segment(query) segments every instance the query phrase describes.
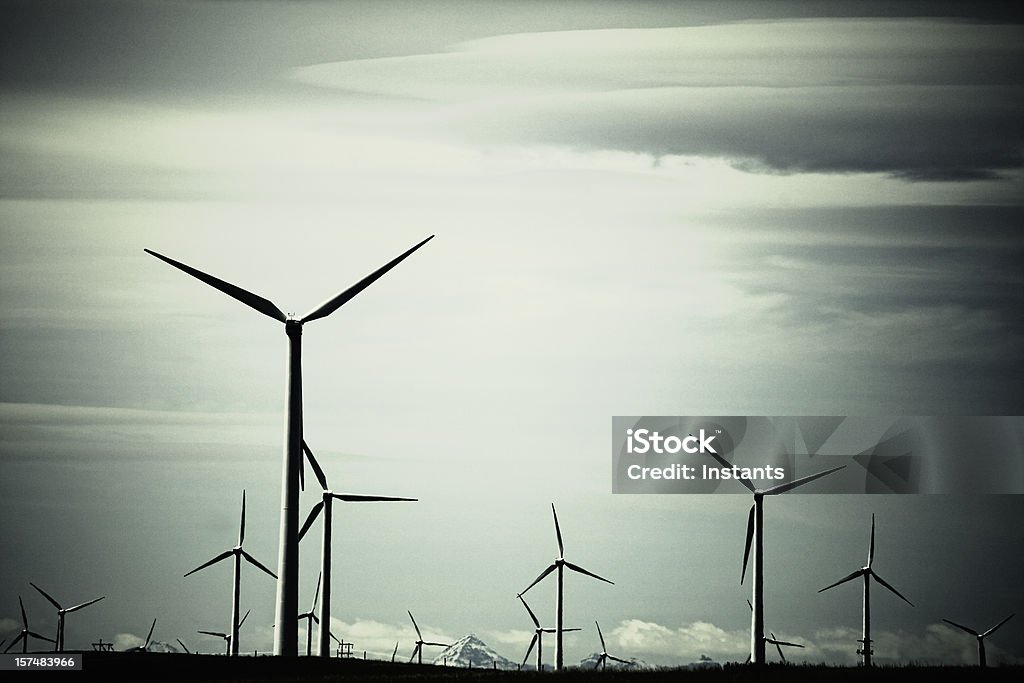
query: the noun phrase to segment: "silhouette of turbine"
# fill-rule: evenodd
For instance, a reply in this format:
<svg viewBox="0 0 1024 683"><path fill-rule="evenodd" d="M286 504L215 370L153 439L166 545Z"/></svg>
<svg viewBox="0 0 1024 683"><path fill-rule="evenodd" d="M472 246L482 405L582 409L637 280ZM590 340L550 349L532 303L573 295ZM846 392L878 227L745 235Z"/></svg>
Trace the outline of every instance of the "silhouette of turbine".
<svg viewBox="0 0 1024 683"><path fill-rule="evenodd" d="M412 662L413 659L418 659L417 664L422 664L422 648L426 645L442 647L448 648L451 645L441 643L424 641L422 635L414 618L410 611L407 611L409 615L417 634L417 638L414 649L409 661Z"/></svg>
<svg viewBox="0 0 1024 683"><path fill-rule="evenodd" d="M219 632L200 630L196 632L199 633L224 638L226 650L225 653L226 656L237 655L238 649L236 645L238 637L234 637L230 634ZM247 611L238 624L238 629L243 625L251 610ZM237 636L237 628L234 635Z"/></svg>
<svg viewBox="0 0 1024 683"><path fill-rule="evenodd" d="M744 581L747 565L752 545L754 549L753 562L751 640L751 662L756 665L764 664L766 660L765 650L763 585L764 579L763 544L763 497L771 495L782 494L846 467L842 465L791 481L764 489L757 489L749 479L738 477L738 481L753 494L753 504L749 511L745 547L741 577L741 585ZM733 466L717 453L709 450L708 454L715 458L723 467L729 469Z"/></svg>
<svg viewBox="0 0 1024 683"><path fill-rule="evenodd" d="M55 651L60 652L64 652L65 616L67 614L76 611L102 600L104 596L67 608L62 607L55 599L33 583L29 584L45 597L58 611Z"/></svg>
<svg viewBox="0 0 1024 683"><path fill-rule="evenodd" d="M836 582L819 590L819 593L859 577L863 578L862 642L864 647L857 653L862 655L864 667L871 666L872 654L870 620L870 579L874 579L908 604L914 606L911 602L883 579L872 569L875 541L875 517L873 513L867 563L864 567L855 571Z"/></svg>
<svg viewBox="0 0 1024 683"><path fill-rule="evenodd" d="M179 644L187 654L191 654L191 652L187 646L179 639L176 639Z"/></svg>
<svg viewBox="0 0 1024 683"><path fill-rule="evenodd" d="M594 622L597 628L601 645L601 651L599 654L598 659L594 667L595 671L599 667L603 670L605 670L606 660L609 659L628 665L632 665L632 662L616 657L607 653L604 638L597 621Z"/></svg>
<svg viewBox="0 0 1024 683"><path fill-rule="evenodd" d="M298 534L298 539L301 540L322 511L324 516L322 537L321 574L323 581L323 593L320 606L318 641L318 655L325 657L330 656L330 624L332 600L332 583L331 578L332 556L332 502L336 499L345 502L376 502L413 501L417 499L380 496L359 495L335 493L329 489L324 473L307 444L303 441L303 450L308 459L316 477L322 488L322 500L313 507Z"/></svg>
<svg viewBox="0 0 1024 683"><path fill-rule="evenodd" d="M319 596L322 576L318 576L318 581L312 605L309 611L298 615L298 620L306 619L307 623L306 628L307 632L306 643L306 656L311 656L312 634L312 622L320 624L321 620L317 617L316 612L317 601Z"/></svg>
<svg viewBox="0 0 1024 683"><path fill-rule="evenodd" d="M564 631L563 624L563 571L566 567L572 570L610 584L614 583L564 559L564 548L554 504L551 504L559 553L555 561L546 569L525 589L518 594L520 597L549 574L557 570L556 581L556 618L555 633L556 637L555 652L555 671L561 671L563 667L563 658L562 635Z"/></svg>
<svg viewBox="0 0 1024 683"><path fill-rule="evenodd" d="M143 645L130 648L127 649L126 652L147 652L150 643L157 619L154 618L148 633L145 641Z"/></svg>
<svg viewBox="0 0 1024 683"><path fill-rule="evenodd" d="M28 652L27 648L28 638L33 637L37 639L56 644L57 641L41 635L30 630L26 614L21 597L19 595L19 602L23 625L23 627L19 634L8 645L4 651L5 654L14 647L18 642L22 642L22 653L25 654Z"/></svg>
<svg viewBox="0 0 1024 683"><path fill-rule="evenodd" d="M288 342L288 372L287 376L286 431L283 454L278 570L279 574L275 618L275 655L293 656L297 654L297 622L293 616L298 613L298 592L299 570L298 536L299 474L302 456L301 445L303 440L301 346L302 325L329 315L361 292L432 238L432 235L419 243L353 285L328 300L299 319L289 317L269 300L187 265L148 249L144 251L265 315L284 324Z"/></svg>
<svg viewBox="0 0 1024 683"><path fill-rule="evenodd" d="M247 561L275 579L278 577L248 553L242 548L245 532L245 491L243 490L240 527L239 532L238 543L235 547L220 554L185 574L186 577L205 568L233 556L233 575L231 621L231 655L238 655L238 629L241 625L238 619L240 594L241 559L244 557Z"/></svg>
<svg viewBox="0 0 1024 683"><path fill-rule="evenodd" d="M542 633L555 633L555 629L541 627L539 620L535 614L526 602L521 593L518 597L529 614L535 626L535 632L522 662L521 666L525 666L526 662L535 644L537 647L537 663L536 667L538 672L543 671L542 648ZM580 628L565 628L563 632L580 631Z"/></svg>
<svg viewBox="0 0 1024 683"><path fill-rule="evenodd" d="M1000 622L983 633L980 633L970 628L947 619L942 620L951 625L975 636L977 640L978 647L979 663L980 667L987 667L984 639L993 633L1015 615L1012 613Z"/></svg>

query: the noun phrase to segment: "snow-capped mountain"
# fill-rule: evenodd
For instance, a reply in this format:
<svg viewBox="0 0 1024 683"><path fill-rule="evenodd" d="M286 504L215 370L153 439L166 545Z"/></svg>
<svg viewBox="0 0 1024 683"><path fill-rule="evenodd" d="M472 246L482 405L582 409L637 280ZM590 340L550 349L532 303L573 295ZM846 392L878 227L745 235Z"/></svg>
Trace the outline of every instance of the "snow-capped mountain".
<svg viewBox="0 0 1024 683"><path fill-rule="evenodd" d="M516 669L518 664L502 656L488 646L474 634L469 634L452 644L433 659L433 664L445 664L452 667L481 668Z"/></svg>

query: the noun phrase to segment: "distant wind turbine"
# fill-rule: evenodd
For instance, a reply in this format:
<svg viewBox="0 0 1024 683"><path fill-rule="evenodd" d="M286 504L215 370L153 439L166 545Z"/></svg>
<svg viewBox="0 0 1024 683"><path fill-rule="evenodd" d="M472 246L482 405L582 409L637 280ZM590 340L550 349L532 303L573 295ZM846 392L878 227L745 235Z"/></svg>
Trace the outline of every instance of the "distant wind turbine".
<svg viewBox="0 0 1024 683"><path fill-rule="evenodd" d="M564 631L563 624L563 571L566 567L572 570L610 584L614 583L564 559L564 548L554 504L551 506L553 515L559 554L555 561L536 578L527 588L520 592L519 596L523 595L531 588L552 572L557 571L556 580L556 618L555 633L556 637L555 650L555 671L561 671L563 667L563 658L562 635Z"/></svg>
<svg viewBox="0 0 1024 683"><path fill-rule="evenodd" d="M410 610L408 612L411 620L416 631L417 637L414 650L409 661L416 659L418 664L422 664L422 649L425 645L442 647L446 648L451 645L448 644L424 641L419 628Z"/></svg>
<svg viewBox="0 0 1024 683"><path fill-rule="evenodd" d="M874 579L908 604L914 606L909 600L879 576L872 568L875 543L875 517L873 513L867 563L864 567L855 571L836 582L819 590L819 593L859 577L863 578L862 642L864 647L857 653L862 655L864 667L871 666L872 653L870 621L870 579Z"/></svg>
<svg viewBox="0 0 1024 683"><path fill-rule="evenodd" d="M152 637L157 619L155 617L150 628L146 639L143 645L130 648L127 649L126 652L147 652Z"/></svg>
<svg viewBox="0 0 1024 683"><path fill-rule="evenodd" d="M1000 622L983 633L980 633L970 628L947 619L942 619L947 623L968 633L976 637L978 646L979 664L980 667L987 667L984 639L993 633L999 628L1013 617L1014 613L1010 614Z"/></svg>
<svg viewBox="0 0 1024 683"><path fill-rule="evenodd" d="M31 637L51 643L56 644L56 640L41 635L30 630L26 614L21 597L19 595L19 602L23 625L22 630L6 648L3 653L10 651L18 642L22 642L22 653L25 654L28 652L27 648L28 638Z"/></svg>
<svg viewBox="0 0 1024 683"><path fill-rule="evenodd" d="M104 599L104 596L67 608L62 607L55 599L33 583L29 583L40 593L58 610L57 615L57 626L55 652L64 652L65 615L69 613L74 612Z"/></svg>
<svg viewBox="0 0 1024 683"><path fill-rule="evenodd" d="M521 666L525 666L526 663L534 646L537 645L537 663L536 668L538 672L543 671L542 644L542 633L555 633L555 628L542 628L538 618L526 602L521 594L517 596L529 614L535 626L535 632L524 658ZM563 632L577 631L582 630L578 628L565 628Z"/></svg>
<svg viewBox="0 0 1024 683"><path fill-rule="evenodd" d="M231 655L238 656L238 629L241 625L238 618L239 611L241 560L243 556L247 561L275 579L278 577L242 548L245 532L245 491L243 490L240 527L238 540L238 544L233 548L222 553L185 574L186 577L205 568L233 556L233 574L231 620Z"/></svg>
<svg viewBox="0 0 1024 683"><path fill-rule="evenodd" d="M432 235L297 320L288 316L269 300L187 265L148 249L144 251L265 315L284 324L288 342L288 359L286 423L283 457L278 570L279 574L275 620L275 655L293 656L297 654L297 622L293 616L298 613L299 554L298 549L299 510L299 476L302 455L301 446L303 439L301 351L301 335L304 324L327 316L353 298L431 239Z"/></svg>
<svg viewBox="0 0 1024 683"><path fill-rule="evenodd" d="M765 496L781 494L842 469L846 466L842 465L791 481L764 489L757 489L750 479L738 478L741 484L753 494L753 503L749 512L742 572L741 573L741 585L744 580L751 547L754 547L752 594L751 647L751 660L756 666L766 663L766 639L764 633L764 606L763 593L764 573L763 550L763 500ZM717 453L709 450L708 454L715 458L723 467L729 468L733 466Z"/></svg>
<svg viewBox="0 0 1024 683"><path fill-rule="evenodd" d="M595 621L601 644L601 651L595 664L594 669L600 668L604 671L606 664L606 660L609 659L619 662L626 665L632 665L632 662L616 657L607 653L604 638L597 621Z"/></svg>
<svg viewBox="0 0 1024 683"><path fill-rule="evenodd" d="M315 622L319 624L320 620L316 614L317 601L320 594L321 576L318 576L318 581L312 605L309 611L298 615L298 620L306 619L307 623L306 630L307 630L306 639L307 643L306 656L311 656L312 634L312 623Z"/></svg>
<svg viewBox="0 0 1024 683"><path fill-rule="evenodd" d="M200 630L196 632L199 633L219 637L224 639L226 648L225 655L229 656L233 654L237 656L237 647L235 644L238 638L228 633ZM243 625L251 610L247 610L247 611L238 624L238 629ZM237 636L237 629L234 635Z"/></svg>
<svg viewBox="0 0 1024 683"><path fill-rule="evenodd" d="M335 499L345 502L381 502L416 501L416 499L395 497L335 493L329 489L324 472L306 443L302 442L303 450L322 489L322 500L313 506L298 535L298 540L302 539L322 511L324 516L322 535L321 574L323 581L323 593L320 607L318 641L318 655L325 657L330 656L330 626L332 599L332 504Z"/></svg>

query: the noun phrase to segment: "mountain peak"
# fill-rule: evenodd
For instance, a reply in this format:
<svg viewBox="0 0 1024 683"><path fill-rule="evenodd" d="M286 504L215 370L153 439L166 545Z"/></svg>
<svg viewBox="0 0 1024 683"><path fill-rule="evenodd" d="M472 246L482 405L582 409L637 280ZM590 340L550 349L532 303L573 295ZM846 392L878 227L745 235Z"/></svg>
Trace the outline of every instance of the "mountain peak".
<svg viewBox="0 0 1024 683"><path fill-rule="evenodd" d="M497 653L472 632L452 644L433 659L433 664L445 665L454 667L479 668L517 669L517 664Z"/></svg>

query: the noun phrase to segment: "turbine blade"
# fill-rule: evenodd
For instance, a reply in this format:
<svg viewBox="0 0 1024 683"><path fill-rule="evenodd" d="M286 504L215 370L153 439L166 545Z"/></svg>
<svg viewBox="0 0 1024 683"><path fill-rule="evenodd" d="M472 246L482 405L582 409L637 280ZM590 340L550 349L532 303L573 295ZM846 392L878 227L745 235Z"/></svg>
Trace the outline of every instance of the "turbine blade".
<svg viewBox="0 0 1024 683"><path fill-rule="evenodd" d="M794 481L778 485L765 490L763 493L766 495L781 494L832 473L845 468L847 465L841 465L827 470L803 477Z"/></svg>
<svg viewBox="0 0 1024 683"><path fill-rule="evenodd" d="M447 647L451 646L449 644L434 642L425 642L422 644L426 645L443 647Z"/></svg>
<svg viewBox="0 0 1024 683"><path fill-rule="evenodd" d="M535 625L536 628L541 628L540 622L537 617L521 595L516 596L519 598L526 609Z"/></svg>
<svg viewBox="0 0 1024 683"><path fill-rule="evenodd" d="M805 646L801 644L775 639L774 633L770 633L771 637L770 639L766 639L767 641L777 645L778 646L782 645L787 646L803 648Z"/></svg>
<svg viewBox="0 0 1024 683"><path fill-rule="evenodd" d="M982 637L986 637L995 631L1008 621L1014 616L1014 612L1009 615L996 625L989 629L980 636Z"/></svg>
<svg viewBox="0 0 1024 683"><path fill-rule="evenodd" d="M311 611L315 611L318 600L320 589L322 577L322 572L318 574L318 582L316 587L314 599L312 607L311 606Z"/></svg>
<svg viewBox="0 0 1024 683"><path fill-rule="evenodd" d="M871 575L881 584L910 605L913 606L913 603L900 593L896 589L886 582L876 573L872 571Z"/></svg>
<svg viewBox="0 0 1024 683"><path fill-rule="evenodd" d="M311 450L303 439L302 443L302 447L305 454L315 475L323 490L329 490L324 472L315 458Z"/></svg>
<svg viewBox="0 0 1024 683"><path fill-rule="evenodd" d="M949 624L966 632L976 637L980 635L978 632L970 628L947 619L941 619Z"/></svg>
<svg viewBox="0 0 1024 683"><path fill-rule="evenodd" d="M557 540L559 551L559 558L562 558L564 555L564 549L563 542L557 517L554 504L551 504Z"/></svg>
<svg viewBox="0 0 1024 683"><path fill-rule="evenodd" d="M247 552L241 549L241 553L246 560L272 577L276 579L278 578L276 574L263 565Z"/></svg>
<svg viewBox="0 0 1024 683"><path fill-rule="evenodd" d="M399 643L397 641L395 647L393 651L392 659L391 661L393 662L397 653L397 651Z"/></svg>
<svg viewBox="0 0 1024 683"><path fill-rule="evenodd" d="M22 631L7 647L4 651L5 654L17 644L28 637L28 631Z"/></svg>
<svg viewBox="0 0 1024 683"><path fill-rule="evenodd" d="M583 629L579 628L563 628L562 630L564 634L564 632L576 631L580 631ZM557 629L545 629L544 632L549 632L553 633L557 632Z"/></svg>
<svg viewBox="0 0 1024 683"><path fill-rule="evenodd" d="M147 636L144 647L148 647L155 627L156 619L155 617Z"/></svg>
<svg viewBox="0 0 1024 683"><path fill-rule="evenodd" d="M185 652L190 654L191 652L190 651L184 643L179 639L177 639L177 641L181 647L185 650Z"/></svg>
<svg viewBox="0 0 1024 683"><path fill-rule="evenodd" d="M519 595L523 594L556 569L556 565L552 564L546 569L525 589L521 591Z"/></svg>
<svg viewBox="0 0 1024 683"><path fill-rule="evenodd" d="M219 637L223 638L227 638L228 636L227 634L219 632L215 632L200 630L196 632L198 633L205 634Z"/></svg>
<svg viewBox="0 0 1024 683"><path fill-rule="evenodd" d="M858 569L847 576L834 583L829 585L817 591L819 593L834 587L851 580L860 576L864 573L864 569Z"/></svg>
<svg viewBox="0 0 1024 683"><path fill-rule="evenodd" d="M435 236L431 235L402 254L392 260L347 289L336 295L303 317L300 322L305 323L328 316L341 306L353 298Z"/></svg>
<svg viewBox="0 0 1024 683"><path fill-rule="evenodd" d="M783 662L787 662L786 661L785 657L779 642L773 641L771 641L775 643L778 653Z"/></svg>
<svg viewBox="0 0 1024 683"><path fill-rule="evenodd" d="M596 669L601 666L607 656L606 653L600 653L594 667L596 671Z"/></svg>
<svg viewBox="0 0 1024 683"><path fill-rule="evenodd" d="M81 609L97 602L105 598L105 596L101 597L97 598L64 610L66 614L67 613L73 612Z"/></svg>
<svg viewBox="0 0 1024 683"><path fill-rule="evenodd" d="M252 609L248 610L247 611L243 617L239 622L239 627L240 629L249 615L251 611L251 610Z"/></svg>
<svg viewBox="0 0 1024 683"><path fill-rule="evenodd" d="M334 640L339 646L343 643L331 632L328 633L328 634L330 638Z"/></svg>
<svg viewBox="0 0 1024 683"><path fill-rule="evenodd" d="M876 514L872 513L872 518L868 557L867 566L870 568L872 564L875 547L875 515Z"/></svg>
<svg viewBox="0 0 1024 683"><path fill-rule="evenodd" d="M175 267L256 310L282 323L287 321L287 317L278 307L268 300L253 293L187 265L148 249L144 249L144 251L161 260Z"/></svg>
<svg viewBox="0 0 1024 683"><path fill-rule="evenodd" d="M748 517L745 546L741 576L741 584L743 584L745 577L745 572L748 562L754 532L755 516L755 505L752 505L749 512Z"/></svg>
<svg viewBox="0 0 1024 683"><path fill-rule="evenodd" d="M597 626L598 633L602 648L602 651L605 651L607 649L603 637L601 630L597 621L595 621L595 625Z"/></svg>
<svg viewBox="0 0 1024 683"><path fill-rule="evenodd" d="M416 657L421 648L421 643L417 643L413 651L409 661L412 662Z"/></svg>
<svg viewBox="0 0 1024 683"><path fill-rule="evenodd" d="M322 501L314 505L298 534L298 540L301 541L304 536L314 522L324 506L324 502Z"/></svg>
<svg viewBox="0 0 1024 683"><path fill-rule="evenodd" d="M331 494L333 498L341 500L345 502L377 502L416 501L418 499L401 497L381 496L367 495L345 494Z"/></svg>
<svg viewBox="0 0 1024 683"><path fill-rule="evenodd" d="M526 663L529 658L532 651L538 639L539 635L535 632L530 643L525 655L521 666L525 666Z"/></svg>
<svg viewBox="0 0 1024 683"><path fill-rule="evenodd" d="M414 618L410 611L407 610L408 613L416 631L418 639L422 642L422 635Z"/></svg>
<svg viewBox="0 0 1024 683"><path fill-rule="evenodd" d="M20 608L24 629L27 630L28 628L28 624L26 612L25 612L22 599L19 594L19 602Z"/></svg>
<svg viewBox="0 0 1024 683"><path fill-rule="evenodd" d="M50 638L34 632L32 631L28 631L27 634L38 639L53 643L56 643L56 640Z"/></svg>
<svg viewBox="0 0 1024 683"><path fill-rule="evenodd" d="M30 585L34 588L46 598L56 609L61 610L62 608L60 604L53 598L48 594L36 585L30 581Z"/></svg>
<svg viewBox="0 0 1024 683"><path fill-rule="evenodd" d="M632 662L617 657L609 654L606 657L613 660L624 664L630 665L633 663Z"/></svg>
<svg viewBox="0 0 1024 683"><path fill-rule="evenodd" d="M708 455L710 455L724 467L728 469L731 469L733 465L726 460L720 455L713 452L709 452ZM756 493L756 489L751 481L744 478L738 478L742 485L748 489L752 493Z"/></svg>
<svg viewBox="0 0 1024 683"><path fill-rule="evenodd" d="M240 546L244 543L245 523L245 515L246 499L245 490L243 489L240 526L239 537L238 545Z"/></svg>
<svg viewBox="0 0 1024 683"><path fill-rule="evenodd" d="M564 562L566 567L575 571L592 577L604 582L614 585L614 582L611 581L589 571L577 565L568 562Z"/></svg>
<svg viewBox="0 0 1024 683"><path fill-rule="evenodd" d="M304 491L304 459L300 457L298 462L299 466L298 471L298 475L300 487L300 491Z"/></svg>
<svg viewBox="0 0 1024 683"><path fill-rule="evenodd" d="M183 575L186 577L200 570L227 558L232 556L234 552L230 551L225 551L212 559Z"/></svg>
<svg viewBox="0 0 1024 683"><path fill-rule="evenodd" d="M310 615L313 621L317 624L321 623L320 622L319 618L314 614L312 614Z"/></svg>

